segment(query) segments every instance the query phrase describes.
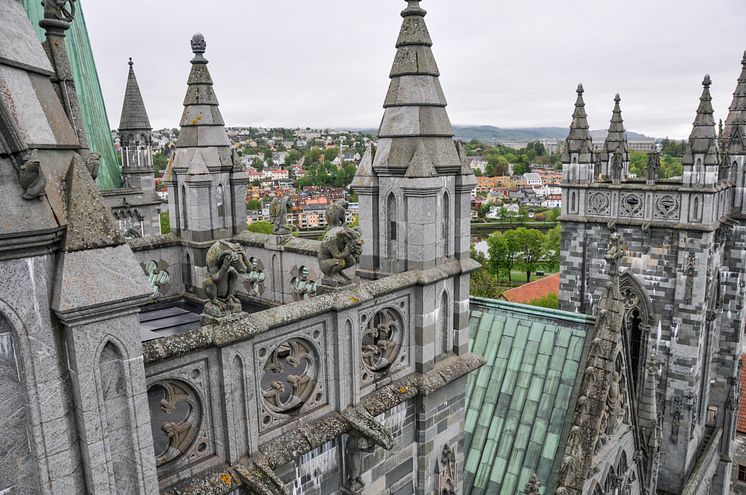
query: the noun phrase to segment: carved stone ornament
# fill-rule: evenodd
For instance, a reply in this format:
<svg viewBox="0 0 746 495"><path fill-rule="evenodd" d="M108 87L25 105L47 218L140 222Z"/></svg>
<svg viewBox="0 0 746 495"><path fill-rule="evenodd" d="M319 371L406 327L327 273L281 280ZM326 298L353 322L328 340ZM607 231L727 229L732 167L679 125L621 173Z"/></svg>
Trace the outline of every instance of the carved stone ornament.
<svg viewBox="0 0 746 495"><path fill-rule="evenodd" d="M209 249L206 258L208 276L203 283L203 288L209 300L204 309L204 314L217 318L221 318L241 311L241 302L236 296L239 280L244 277L249 268L249 261L240 246L226 241L218 241Z"/></svg>
<svg viewBox="0 0 746 495"><path fill-rule="evenodd" d="M293 292L293 297L295 301L306 300L316 294L317 290L317 285L316 281L310 279L310 272L308 268L304 266L295 267L292 272L293 277L291 280L291 284Z"/></svg>
<svg viewBox="0 0 746 495"><path fill-rule="evenodd" d="M655 183L658 178L660 167L660 155L655 148L648 153L647 170L647 183Z"/></svg>
<svg viewBox="0 0 746 495"><path fill-rule="evenodd" d="M19 175L20 183L24 191L22 198L28 200L32 200L40 198L45 195L45 190L47 182L47 178L43 170L36 150L34 150L23 157L24 162L19 169Z"/></svg>
<svg viewBox="0 0 746 495"><path fill-rule="evenodd" d="M629 217L642 217L643 213L643 199L638 193L627 193L621 195L620 216Z"/></svg>
<svg viewBox="0 0 746 495"><path fill-rule="evenodd" d="M334 287L349 285L353 280L343 271L358 264L362 250L363 242L361 230L349 228L346 224L346 203L336 202L329 206L326 212L327 221L329 228L322 241L319 251L318 257L320 269L324 275L322 282L325 286Z"/></svg>
<svg viewBox="0 0 746 495"><path fill-rule="evenodd" d="M264 367L264 374L261 380L262 390L262 396L267 409L276 414L287 414L299 410L313 393L318 378L316 360L312 344L303 339L294 338L284 342L274 349Z"/></svg>
<svg viewBox="0 0 746 495"><path fill-rule="evenodd" d="M677 444L678 440L679 431L682 414L682 402L681 398L677 396L673 398L672 405L671 437L672 443Z"/></svg>
<svg viewBox="0 0 746 495"><path fill-rule="evenodd" d="M90 152L85 153L83 157L86 167L89 172L95 181L99 174L100 165L100 161L101 155L96 152L92 152L88 151Z"/></svg>
<svg viewBox="0 0 746 495"><path fill-rule="evenodd" d="M200 430L202 419L202 408L197 394L187 383L176 380L163 380L155 383L148 388L148 399L150 407L151 422L157 467L165 465L189 453L194 445Z"/></svg>
<svg viewBox="0 0 746 495"><path fill-rule="evenodd" d="M287 211L289 203L289 197L276 198L271 201L269 208L270 217L273 228L272 233L275 235L288 235L292 232L290 227L287 223Z"/></svg>
<svg viewBox="0 0 746 495"><path fill-rule="evenodd" d="M442 449L440 457L437 462L436 469L438 476L438 489L437 493L440 495L457 495L458 475L456 460L456 455L454 451L449 445L445 444Z"/></svg>
<svg viewBox="0 0 746 495"><path fill-rule="evenodd" d="M529 478L524 490L524 495L540 495L540 489L542 485L539 481L535 473L532 473Z"/></svg>
<svg viewBox="0 0 746 495"><path fill-rule="evenodd" d="M603 192L595 192L590 194L588 208L588 214L593 215L604 216L608 216L610 213L610 198L608 194Z"/></svg>
<svg viewBox="0 0 746 495"><path fill-rule="evenodd" d="M656 197L655 202L654 217L662 219L676 219L679 215L680 202L676 196L669 194L664 194Z"/></svg>
<svg viewBox="0 0 746 495"><path fill-rule="evenodd" d="M152 297L156 297L162 293L167 293L171 286L168 282L170 281L170 274L167 269L169 265L163 260L157 262L154 260L150 260L145 264L144 269L152 290Z"/></svg>
<svg viewBox="0 0 746 495"><path fill-rule="evenodd" d="M44 15L45 19L49 19L70 22L74 20L76 10L75 5L75 0L45 0L41 3L44 7Z"/></svg>
<svg viewBox="0 0 746 495"><path fill-rule="evenodd" d="M694 253L690 252L687 259L686 272L685 299L685 304L691 304L693 299L693 294L694 282L696 274L695 268L696 266L696 258Z"/></svg>
<svg viewBox="0 0 746 495"><path fill-rule="evenodd" d="M401 317L395 309L385 308L375 313L372 317L362 323L365 325L361 347L362 359L366 368L374 372L385 372L395 361L400 348L403 330Z"/></svg>
<svg viewBox="0 0 746 495"><path fill-rule="evenodd" d="M250 294L256 297L260 297L264 293L265 287L264 283L266 280L266 275L264 271L264 267L260 260L252 256L249 260L249 268L250 270L245 278L244 285Z"/></svg>
<svg viewBox="0 0 746 495"><path fill-rule="evenodd" d="M348 437L345 444L345 457L347 472L345 487L349 492L356 493L361 493L366 486L362 478L363 472L363 463L365 455L371 453L375 450L375 444L363 435L353 429Z"/></svg>

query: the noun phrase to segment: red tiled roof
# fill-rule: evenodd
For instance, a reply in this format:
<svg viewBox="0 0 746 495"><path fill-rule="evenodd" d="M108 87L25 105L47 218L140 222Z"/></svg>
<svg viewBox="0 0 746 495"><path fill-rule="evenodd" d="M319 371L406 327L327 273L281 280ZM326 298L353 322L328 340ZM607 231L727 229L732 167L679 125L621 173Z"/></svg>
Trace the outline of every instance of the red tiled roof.
<svg viewBox="0 0 746 495"><path fill-rule="evenodd" d="M559 294L560 278L560 274L558 273L542 278L516 288L503 292L499 297L499 299L517 303L527 304L533 301L544 297L550 294Z"/></svg>
<svg viewBox="0 0 746 495"><path fill-rule="evenodd" d="M737 423L737 431L740 433L746 433L746 368L746 355L743 355L741 359L740 384L740 394L741 398L738 412Z"/></svg>

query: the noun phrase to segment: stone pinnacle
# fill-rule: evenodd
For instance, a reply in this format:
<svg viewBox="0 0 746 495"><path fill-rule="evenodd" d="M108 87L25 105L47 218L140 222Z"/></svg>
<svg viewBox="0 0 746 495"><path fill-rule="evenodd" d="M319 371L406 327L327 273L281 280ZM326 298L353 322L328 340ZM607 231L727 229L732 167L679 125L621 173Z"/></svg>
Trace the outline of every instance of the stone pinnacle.
<svg viewBox="0 0 746 495"><path fill-rule="evenodd" d="M417 16L424 17L428 12L420 7L420 0L405 0L408 5L406 9L401 12L402 17Z"/></svg>
<svg viewBox="0 0 746 495"><path fill-rule="evenodd" d="M580 96L581 95L584 93L584 88L582 83L580 83L579 85L578 83L577 92Z"/></svg>
<svg viewBox="0 0 746 495"><path fill-rule="evenodd" d="M191 62L194 64L206 64L207 62L203 55L206 51L206 42L204 36L200 33L195 33L192 38L191 42L191 46L192 50L195 55Z"/></svg>
<svg viewBox="0 0 746 495"><path fill-rule="evenodd" d="M709 74L706 74L702 83L704 87L708 88L710 87L712 83L711 78Z"/></svg>

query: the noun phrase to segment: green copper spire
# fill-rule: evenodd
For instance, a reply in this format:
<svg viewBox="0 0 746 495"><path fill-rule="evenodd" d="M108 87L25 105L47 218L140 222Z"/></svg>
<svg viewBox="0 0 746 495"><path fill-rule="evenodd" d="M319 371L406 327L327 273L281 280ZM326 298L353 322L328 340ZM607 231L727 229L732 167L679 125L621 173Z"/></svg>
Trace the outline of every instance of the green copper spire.
<svg viewBox="0 0 746 495"><path fill-rule="evenodd" d="M66 37L66 43L82 113L84 126L91 150L101 154L99 174L96 181L99 189L115 189L122 186L122 178L117 157L111 137L111 131L90 43L80 0L77 0L76 16ZM40 0L21 0L41 42L45 41L44 31L37 24L44 16L44 9Z"/></svg>

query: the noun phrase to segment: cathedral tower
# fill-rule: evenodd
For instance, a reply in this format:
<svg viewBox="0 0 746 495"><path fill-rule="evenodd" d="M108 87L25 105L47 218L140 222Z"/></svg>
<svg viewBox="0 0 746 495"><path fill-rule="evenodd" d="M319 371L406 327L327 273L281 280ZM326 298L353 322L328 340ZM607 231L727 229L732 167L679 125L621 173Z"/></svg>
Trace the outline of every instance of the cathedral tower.
<svg viewBox="0 0 746 495"><path fill-rule="evenodd" d="M742 258L746 240L743 223L734 203L733 171L725 171L718 142L710 93L711 79L707 76L683 160L684 178L658 179L653 159L647 180L631 180L626 173L626 141L618 101L613 114L609 136L599 158L601 169L597 178L578 186L586 177L579 166L573 174L566 173L562 186L563 196L560 303L563 310L594 314L608 278L603 273L605 251L610 230L619 233L626 256L621 268L620 287L625 304L624 341L631 373L636 414L644 414L643 406L650 407L650 373L644 365L655 355L658 363L657 410L661 418L660 465L643 465L648 484L657 478L657 489L666 493L680 493L686 489L700 494L702 474L694 468L707 469L712 493L726 493L730 469L731 442L734 432L735 390L744 308L743 298L746 264ZM586 124L580 97L563 160L567 171L573 171L573 154L581 150L577 138ZM743 88L739 81L727 131L721 136L738 150L738 139L733 140ZM644 448L648 439L638 438L637 448ZM616 162L617 170L609 176L608 167ZM653 464L654 458L640 461ZM587 156L577 164L588 163Z"/></svg>
<svg viewBox="0 0 746 495"><path fill-rule="evenodd" d="M427 12L421 8L419 0L412 0L401 14L404 20L396 46L397 52L390 75L391 81L384 105L385 111L378 134L379 140L375 156L370 149L360 166L353 185L360 198L360 223L364 233L365 243L359 274L367 278L376 278L409 270L430 268L450 259L469 257L470 194L475 182L470 169L464 165L463 155L453 140L454 133L446 111L447 103L439 81L440 74L431 49L433 44L424 19Z"/></svg>

